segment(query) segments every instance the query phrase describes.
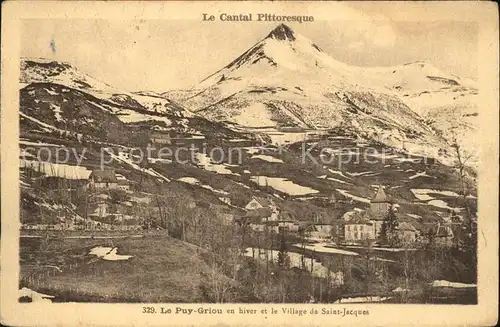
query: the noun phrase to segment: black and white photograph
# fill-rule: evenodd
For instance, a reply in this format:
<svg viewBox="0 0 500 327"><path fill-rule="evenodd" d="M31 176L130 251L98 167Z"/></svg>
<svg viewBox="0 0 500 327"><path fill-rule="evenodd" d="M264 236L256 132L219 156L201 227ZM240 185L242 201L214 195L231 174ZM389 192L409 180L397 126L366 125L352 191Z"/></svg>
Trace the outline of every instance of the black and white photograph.
<svg viewBox="0 0 500 327"><path fill-rule="evenodd" d="M465 307L478 305L478 242L490 242L478 227L485 219L478 196L479 167L482 159L480 122L486 111L481 105L479 22L454 20L419 21L387 19L380 13L345 4L345 19L322 20L306 9L282 12L205 7L195 19L28 18L20 20L18 99L19 201L1 204L19 207L19 271L16 301L29 308L30 303L150 303L142 313L168 313L156 304L315 304L323 314L335 315L342 305L392 304L459 305ZM173 313L204 315L222 313L222 309L199 306L189 310L178 305ZM285 314L290 317L306 314L292 305Z"/></svg>

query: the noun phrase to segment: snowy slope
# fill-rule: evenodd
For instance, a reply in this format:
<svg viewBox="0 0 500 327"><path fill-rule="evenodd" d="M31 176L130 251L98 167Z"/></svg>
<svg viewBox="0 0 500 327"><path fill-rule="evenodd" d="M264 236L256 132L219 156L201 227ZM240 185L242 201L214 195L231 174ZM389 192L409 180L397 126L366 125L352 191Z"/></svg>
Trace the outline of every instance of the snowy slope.
<svg viewBox="0 0 500 327"><path fill-rule="evenodd" d="M94 96L99 99L108 100L117 104L130 107L132 109L140 109L152 111L156 113L165 113L174 114L181 117L192 117L193 114L174 101L150 92L142 92L132 93L117 89L86 74L80 71L75 67L68 63L64 62L53 61L41 58L21 58L21 73L20 80L21 88L31 83L50 83L64 85L85 92Z"/></svg>
<svg viewBox="0 0 500 327"><path fill-rule="evenodd" d="M448 74L430 64L422 62L415 62L392 67L366 68L363 73L363 80L373 85L379 84L384 88L398 95L403 102L425 119L426 123L442 133L448 139L456 138L469 151L479 148L476 142L476 135L478 127L478 89L475 81Z"/></svg>
<svg viewBox="0 0 500 327"><path fill-rule="evenodd" d="M392 82L383 72L376 69L367 70L363 68L350 66L334 59L325 53L316 45L306 38L297 34L285 25L280 25L267 36L229 64L201 82L196 89L183 94L176 90L177 95L185 96L182 104L206 118L222 121L229 121L247 127L266 126L276 127L293 126L316 129L337 127L341 126L364 136L391 146L407 148L416 153L435 155L438 149L446 147L444 140L431 128L400 98L398 92L376 81L383 76L389 86ZM367 79L361 77L366 70Z"/></svg>

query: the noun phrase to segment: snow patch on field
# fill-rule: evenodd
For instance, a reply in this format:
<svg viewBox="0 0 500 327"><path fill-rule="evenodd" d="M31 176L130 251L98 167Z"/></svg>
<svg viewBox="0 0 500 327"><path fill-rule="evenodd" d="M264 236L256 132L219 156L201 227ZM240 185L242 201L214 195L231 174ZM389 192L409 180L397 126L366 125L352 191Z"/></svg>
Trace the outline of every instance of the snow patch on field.
<svg viewBox="0 0 500 327"><path fill-rule="evenodd" d="M285 178L278 177L258 176L253 176L249 179L254 182L261 186L269 186L277 190L290 195L303 195L317 193L320 192L309 187L299 185Z"/></svg>
<svg viewBox="0 0 500 327"><path fill-rule="evenodd" d="M352 183L346 182L335 178L329 177L326 179L331 180L342 184L353 185Z"/></svg>
<svg viewBox="0 0 500 327"><path fill-rule="evenodd" d="M49 104L54 113L54 115L57 121L61 121L63 120L61 115L62 111L60 107L61 106L56 105L52 103Z"/></svg>
<svg viewBox="0 0 500 327"><path fill-rule="evenodd" d="M456 208L448 206L448 204L442 200L432 200L427 203L429 205L430 205L444 209L446 209L456 211L458 210L459 211L462 209L460 208Z"/></svg>
<svg viewBox="0 0 500 327"><path fill-rule="evenodd" d="M88 179L91 173L86 167L73 165L51 163L49 162L39 162L39 161L20 159L20 168L30 168L39 171L47 176L52 176L64 178L69 179Z"/></svg>
<svg viewBox="0 0 500 327"><path fill-rule="evenodd" d="M244 139L239 138L235 139L229 139L228 142L232 142L237 143L235 142L240 142L251 141L248 139Z"/></svg>
<svg viewBox="0 0 500 327"><path fill-rule="evenodd" d="M163 158L148 158L148 160L149 162L154 164L155 163L161 163L168 164L172 163L172 160Z"/></svg>
<svg viewBox="0 0 500 327"><path fill-rule="evenodd" d="M201 184L201 182L197 179L193 177L182 177L177 180L185 183L202 187L216 193L227 195L229 194L228 192L221 190L219 190L215 189L208 185Z"/></svg>
<svg viewBox="0 0 500 327"><path fill-rule="evenodd" d="M59 95L58 93L53 91L50 89L43 89L50 95L55 96Z"/></svg>
<svg viewBox="0 0 500 327"><path fill-rule="evenodd" d="M451 191L442 191L430 189L411 189L411 191L415 197L421 201L426 201L426 204L440 208L452 210L462 210L459 208L454 208L449 206L445 201L441 200L429 195L430 194L438 194L444 196L453 197L457 197L460 195Z"/></svg>
<svg viewBox="0 0 500 327"><path fill-rule="evenodd" d="M261 155L255 155L250 158L253 159L260 159L268 162L275 163L282 163L284 162L280 159L267 155L259 154Z"/></svg>
<svg viewBox="0 0 500 327"><path fill-rule="evenodd" d="M96 255L96 256L105 260L112 261L128 260L129 259L134 256L128 255L118 255L117 253L117 249L116 247L110 248L112 247L93 247L89 253L89 255Z"/></svg>
<svg viewBox="0 0 500 327"><path fill-rule="evenodd" d="M18 291L18 297L26 297L31 298L32 302L43 303L52 303L52 298L54 298L54 296L49 295L37 292L25 287L24 287Z"/></svg>
<svg viewBox="0 0 500 327"><path fill-rule="evenodd" d="M418 177L428 177L433 178L435 179L436 177L429 175L424 171L425 172L416 173L416 174L409 177L409 179L414 179Z"/></svg>
<svg viewBox="0 0 500 327"><path fill-rule="evenodd" d="M376 247L372 247L373 250L389 252L397 252L412 251L416 251L416 249L412 248L392 248ZM349 245L345 247L351 248L366 249L366 247L353 245Z"/></svg>
<svg viewBox="0 0 500 327"><path fill-rule="evenodd" d="M305 245L304 248L313 251L320 253L331 253L344 255L355 256L359 256L359 254L355 252L343 250L335 248L329 246L328 247L326 243L317 243L315 244ZM302 244L294 244L295 247L302 248Z"/></svg>
<svg viewBox="0 0 500 327"><path fill-rule="evenodd" d="M39 125L45 132L58 131L63 131L53 126L43 122L37 119L20 112L19 114L21 118L27 119Z"/></svg>
<svg viewBox="0 0 500 327"><path fill-rule="evenodd" d="M371 171L367 171L365 172L356 172L350 173L352 172L348 172L346 173L352 176L362 176L368 174L372 174L375 172Z"/></svg>
<svg viewBox="0 0 500 327"><path fill-rule="evenodd" d="M203 167L205 170L225 175L231 175L240 176L240 174L234 173L222 164L217 164L212 162L211 158L204 153L196 153L195 156L199 166Z"/></svg>
<svg viewBox="0 0 500 327"><path fill-rule="evenodd" d="M49 147L62 147L62 145L58 145L54 144L39 142L35 142L24 140L20 140L19 143L20 145L24 145L28 146L33 145L31 146Z"/></svg>
<svg viewBox="0 0 500 327"><path fill-rule="evenodd" d="M430 193L444 195L442 196L455 197L459 197L459 193L458 195L456 192L444 190L426 189L411 189L411 190L418 199L417 193L418 194L426 194Z"/></svg>
<svg viewBox="0 0 500 327"><path fill-rule="evenodd" d="M141 113L128 109L122 109L117 115L117 116L122 122L127 123L133 123L143 121L161 121L165 122L168 127L172 124L171 120L166 117L146 114Z"/></svg>
<svg viewBox="0 0 500 327"><path fill-rule="evenodd" d="M347 179L352 180L352 178L347 176L341 171L333 170L334 169L329 169L327 170L333 174L336 174L342 177Z"/></svg>
<svg viewBox="0 0 500 327"><path fill-rule="evenodd" d="M407 162L416 163L420 162L423 159L417 158L396 158L395 161L399 163Z"/></svg>
<svg viewBox="0 0 500 327"><path fill-rule="evenodd" d="M257 147L244 147L240 149L244 149L248 154L255 154L260 152L261 150L261 148Z"/></svg>
<svg viewBox="0 0 500 327"><path fill-rule="evenodd" d="M442 287L461 288L474 288L478 286L475 284L471 284L456 282L452 282L444 280L436 280L432 282L432 287Z"/></svg>

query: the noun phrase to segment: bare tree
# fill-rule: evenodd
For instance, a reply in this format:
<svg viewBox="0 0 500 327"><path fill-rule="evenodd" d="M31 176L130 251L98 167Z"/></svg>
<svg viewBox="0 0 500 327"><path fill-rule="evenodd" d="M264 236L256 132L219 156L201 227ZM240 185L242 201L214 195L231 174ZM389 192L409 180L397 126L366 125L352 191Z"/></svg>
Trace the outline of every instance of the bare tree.
<svg viewBox="0 0 500 327"><path fill-rule="evenodd" d="M468 171L468 165L475 155L467 152L459 141L454 130L453 129L450 145L454 150L455 166L458 172L460 183L462 200L465 207L465 212L466 228L463 243L465 244L458 244L458 247L465 247L465 250L471 252L474 258L476 258L477 246L477 236L472 213L467 197L470 193L470 178ZM455 237L459 237L457 234Z"/></svg>
<svg viewBox="0 0 500 327"><path fill-rule="evenodd" d="M365 291L367 295L371 292L372 288L372 284L374 280L374 275L373 258L373 252L372 241L368 239L363 240L365 251L364 255L365 273L365 281L364 285Z"/></svg>
<svg viewBox="0 0 500 327"><path fill-rule="evenodd" d="M403 256L399 261L400 264L402 269L402 272L404 280L403 294L403 298L404 304L408 302L409 281L412 267L411 266L411 254L409 250L409 249L413 245L409 242L403 241L402 245L404 248L404 252Z"/></svg>
<svg viewBox="0 0 500 327"><path fill-rule="evenodd" d="M224 274L224 263L218 260L214 259L210 264L210 268L208 272L205 276L207 280L207 287L202 287L207 294L212 300L217 303L223 303L230 302L232 298L231 294L234 289L235 285L235 281Z"/></svg>

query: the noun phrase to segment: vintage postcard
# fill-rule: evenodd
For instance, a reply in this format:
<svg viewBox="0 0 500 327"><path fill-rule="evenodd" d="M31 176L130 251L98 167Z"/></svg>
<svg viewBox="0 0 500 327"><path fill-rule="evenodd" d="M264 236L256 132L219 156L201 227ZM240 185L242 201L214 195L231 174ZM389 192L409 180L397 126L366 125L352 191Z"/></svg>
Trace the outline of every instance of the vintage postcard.
<svg viewBox="0 0 500 327"><path fill-rule="evenodd" d="M67 325L271 325L275 326L388 325L496 325L498 288L498 43L498 7L490 2L83 2L4 1L2 27L1 178L2 201L1 274L1 323L16 326Z"/></svg>

